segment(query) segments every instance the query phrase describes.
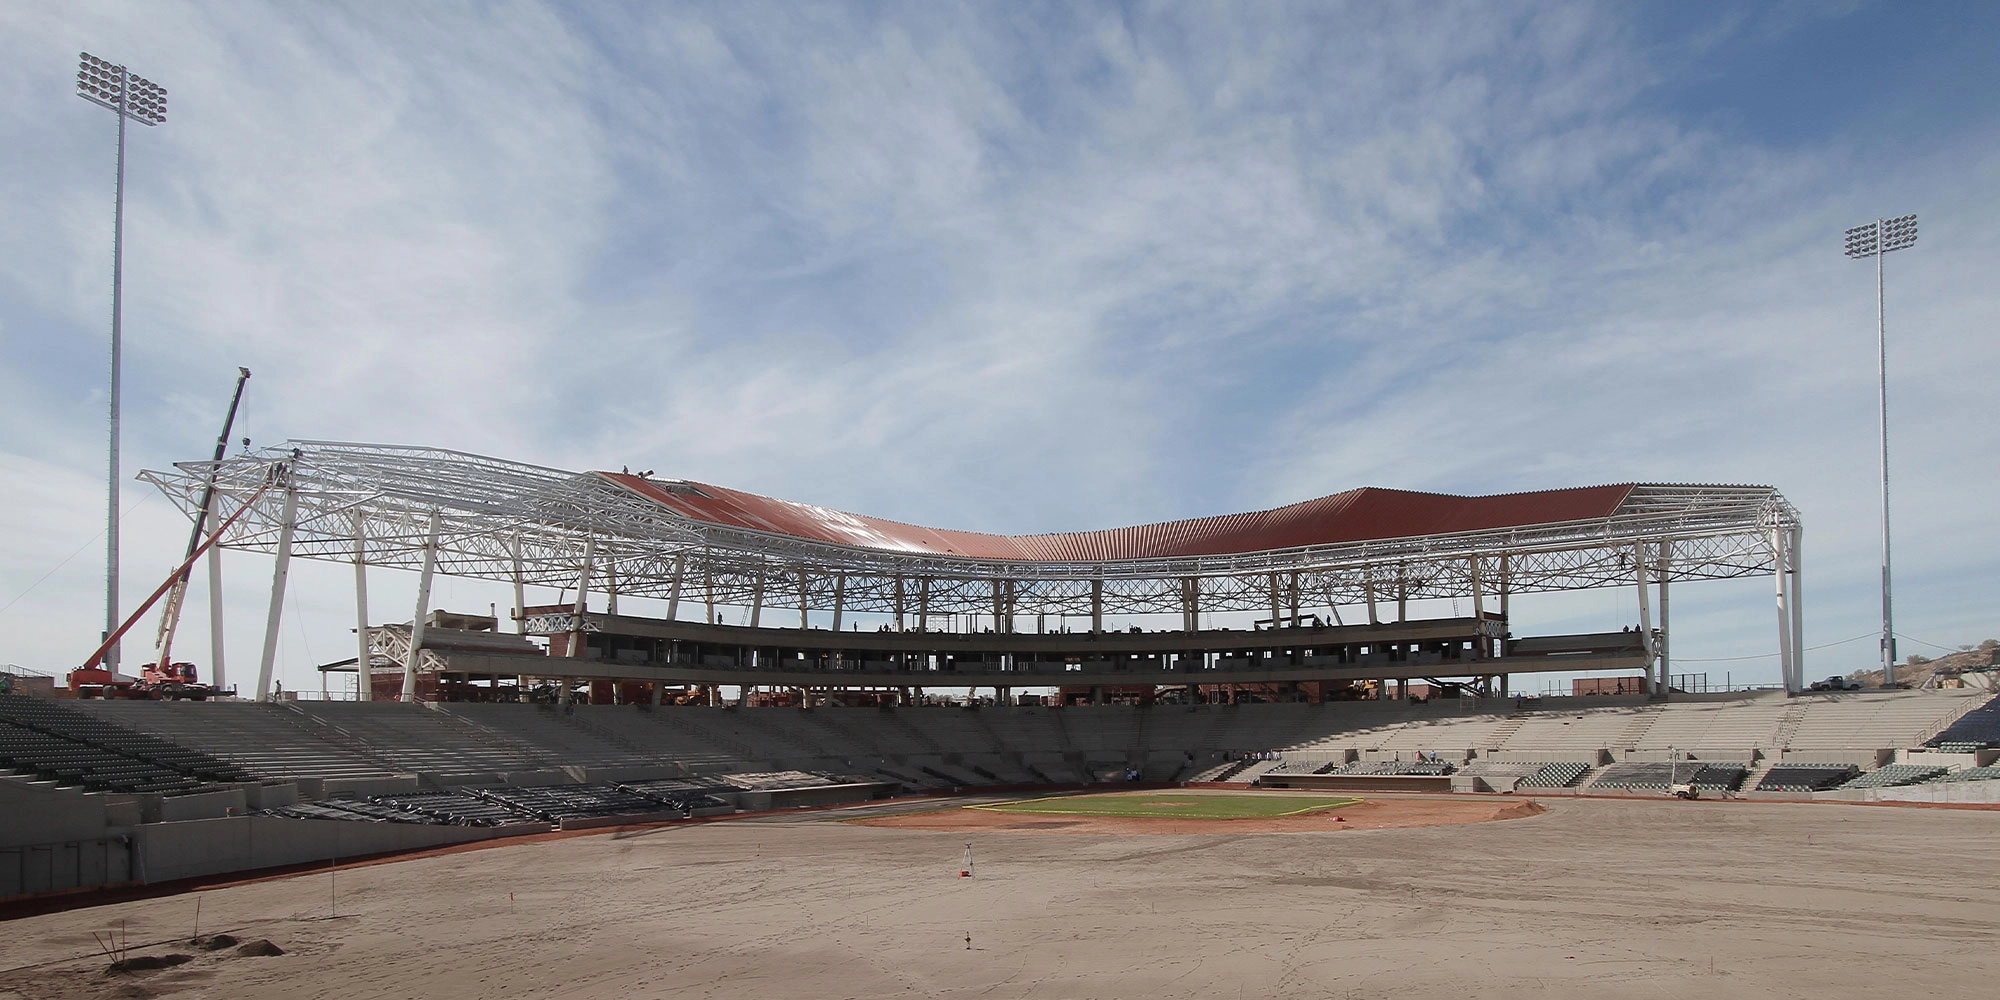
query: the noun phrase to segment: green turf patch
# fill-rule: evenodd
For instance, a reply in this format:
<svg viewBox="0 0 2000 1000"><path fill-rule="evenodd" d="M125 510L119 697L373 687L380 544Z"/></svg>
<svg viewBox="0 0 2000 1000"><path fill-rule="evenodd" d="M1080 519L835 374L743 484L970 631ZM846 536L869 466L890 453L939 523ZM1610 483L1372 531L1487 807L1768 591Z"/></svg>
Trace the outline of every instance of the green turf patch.
<svg viewBox="0 0 2000 1000"><path fill-rule="evenodd" d="M1152 793L1113 793L1033 799L965 807L1007 813L1112 817L1143 817L1185 819L1237 819L1293 816L1355 805L1364 800L1348 796Z"/></svg>

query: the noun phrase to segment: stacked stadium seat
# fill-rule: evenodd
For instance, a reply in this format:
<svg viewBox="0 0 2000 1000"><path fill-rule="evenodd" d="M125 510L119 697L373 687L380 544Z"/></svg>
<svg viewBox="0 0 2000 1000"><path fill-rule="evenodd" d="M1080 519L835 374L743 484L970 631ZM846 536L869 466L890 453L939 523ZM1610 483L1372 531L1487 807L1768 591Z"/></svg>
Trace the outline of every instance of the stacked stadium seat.
<svg viewBox="0 0 2000 1000"><path fill-rule="evenodd" d="M1859 773L1859 768L1851 764L1779 764L1771 768L1757 784L1756 791L1808 792L1832 789L1850 780Z"/></svg>
<svg viewBox="0 0 2000 1000"><path fill-rule="evenodd" d="M1635 762L1609 765L1592 784L1592 788L1616 788L1640 790L1667 790L1677 783L1704 790L1733 791L1738 789L1747 776L1747 769L1740 765L1723 765L1687 762L1678 763L1658 762Z"/></svg>
<svg viewBox="0 0 2000 1000"><path fill-rule="evenodd" d="M1984 749L2000 748L2000 695L1964 714L1925 745L1945 752L1968 753Z"/></svg>
<svg viewBox="0 0 2000 1000"><path fill-rule="evenodd" d="M1894 787L1925 782L1946 773L1946 768L1936 766L1891 764L1859 775L1839 787L1848 788Z"/></svg>

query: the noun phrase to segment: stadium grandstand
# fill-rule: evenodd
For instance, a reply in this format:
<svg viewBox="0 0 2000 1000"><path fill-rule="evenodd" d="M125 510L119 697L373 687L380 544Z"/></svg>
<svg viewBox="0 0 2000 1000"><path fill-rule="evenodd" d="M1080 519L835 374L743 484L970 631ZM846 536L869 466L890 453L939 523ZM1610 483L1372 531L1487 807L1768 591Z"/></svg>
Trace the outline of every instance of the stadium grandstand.
<svg viewBox="0 0 2000 1000"><path fill-rule="evenodd" d="M0 794L14 818L0 833L0 898L127 882L157 882L512 835L965 791L1168 786L1655 797L1676 786L1747 798L2000 801L2000 722L1991 687L1815 693L1800 690L1797 513L1770 487L1629 484L1479 498L1361 489L1275 510L1096 532L1014 537L928 529L645 474L567 472L427 449L296 441L281 449L145 475L192 515L212 478L228 546L276 555L269 626L275 631L290 557L336 560L357 566L356 656L328 669L367 669L354 701L276 697L269 641L251 697L193 701L64 698L62 689L0 695ZM1666 692L1670 582L1770 576L1787 691ZM1597 587L1633 594L1636 626L1602 635L1513 636L1507 620L1515 596ZM512 619L427 610L438 573L511 583ZM1511 693L1512 674L1627 670L1633 693L1553 698ZM408 623L370 624L366 567L417 570L416 614ZM1464 606L1450 618L1413 618L1411 602L1445 597ZM1202 627L1215 612L1251 613L1253 629ZM574 593L559 604L529 604L530 586ZM1164 617L1170 628L1111 627Z"/></svg>

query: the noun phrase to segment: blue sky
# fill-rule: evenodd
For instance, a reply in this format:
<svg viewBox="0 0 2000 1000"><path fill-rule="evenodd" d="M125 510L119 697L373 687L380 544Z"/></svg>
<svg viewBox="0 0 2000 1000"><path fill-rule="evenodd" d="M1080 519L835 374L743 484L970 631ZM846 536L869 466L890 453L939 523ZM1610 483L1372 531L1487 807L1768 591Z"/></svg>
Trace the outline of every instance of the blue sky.
<svg viewBox="0 0 2000 1000"><path fill-rule="evenodd" d="M1622 481L1761 482L1783 489L1805 516L1808 643L1843 641L1877 627L1873 269L1839 255L1841 230L1879 216L1920 213L1923 239L1888 268L1899 631L1948 646L2000 633L1996 612L1995 264L2000 262L1998 9L1989 4L428 4L424 6L0 2L0 605L0 661L56 672L84 654L98 627L113 120L69 92L78 50L120 61L170 89L169 123L131 136L127 198L127 472L206 454L237 364L255 370L242 430L265 445L294 437L432 444L576 469L624 466L926 524L1008 532L1084 529L1273 506L1364 484L1479 494ZM1677 589L1675 650L1687 669L1776 679L1767 581ZM280 653L287 686L318 686L308 666L350 649L346 569L301 567ZM186 529L162 500L126 486L127 607L172 566ZM1520 601L1521 630L1615 627L1635 618L1629 593ZM232 672L255 656L268 560L229 558ZM403 618L413 581L383 573L374 618ZM1815 675L1868 664L1867 640L1814 653ZM440 601L476 609L507 594L461 580Z"/></svg>

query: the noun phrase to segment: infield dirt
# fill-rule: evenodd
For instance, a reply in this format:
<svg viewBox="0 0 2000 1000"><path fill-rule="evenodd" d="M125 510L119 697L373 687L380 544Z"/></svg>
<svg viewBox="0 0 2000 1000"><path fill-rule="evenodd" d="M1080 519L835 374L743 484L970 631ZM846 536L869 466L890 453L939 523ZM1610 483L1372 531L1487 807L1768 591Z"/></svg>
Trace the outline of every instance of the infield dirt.
<svg viewBox="0 0 2000 1000"><path fill-rule="evenodd" d="M285 954L257 958L187 947L197 898L186 894L25 918L0 925L0 998L153 997L336 998L971 997L1712 998L1978 997L2000 980L2000 876L1988 862L2000 813L1771 803L1563 799L1544 814L1503 822L1333 832L1046 835L1044 831L896 828L840 821L877 807L549 840L213 889L201 894L202 932L272 940ZM91 936L124 922L135 954L188 953L192 960L163 970L109 977ZM957 877L969 841L978 863L975 878ZM1507 800L1467 800L1490 811Z"/></svg>

